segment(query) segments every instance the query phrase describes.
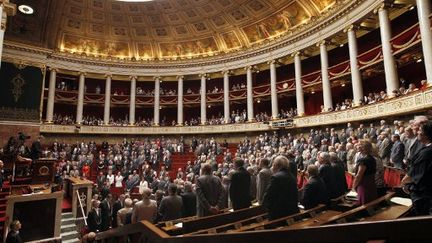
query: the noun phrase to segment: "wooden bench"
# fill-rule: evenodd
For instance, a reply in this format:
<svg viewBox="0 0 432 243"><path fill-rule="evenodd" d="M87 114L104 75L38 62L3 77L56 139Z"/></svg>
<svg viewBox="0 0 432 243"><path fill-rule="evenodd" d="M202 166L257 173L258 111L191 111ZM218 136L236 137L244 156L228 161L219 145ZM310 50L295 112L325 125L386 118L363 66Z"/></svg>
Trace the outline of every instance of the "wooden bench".
<svg viewBox="0 0 432 243"><path fill-rule="evenodd" d="M299 213L298 213L285 217L269 221L265 221L260 223L257 223L241 227L241 228L229 231L230 232L239 232L259 230L269 229L273 229L293 224L297 222L299 222L303 220L313 218L322 213L326 211L326 206L324 205L320 205L316 207Z"/></svg>
<svg viewBox="0 0 432 243"><path fill-rule="evenodd" d="M268 214L264 213L253 217L238 221L223 225L206 229L201 230L187 234L185 235L193 235L206 234L217 233L226 232L230 230L239 229L244 226L263 222L267 222L268 218Z"/></svg>

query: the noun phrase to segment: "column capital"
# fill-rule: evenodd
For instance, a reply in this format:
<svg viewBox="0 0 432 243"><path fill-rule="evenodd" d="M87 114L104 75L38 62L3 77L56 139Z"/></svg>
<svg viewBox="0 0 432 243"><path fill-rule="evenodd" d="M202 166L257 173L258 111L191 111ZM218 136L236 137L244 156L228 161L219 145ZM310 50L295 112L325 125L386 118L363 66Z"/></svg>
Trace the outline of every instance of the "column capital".
<svg viewBox="0 0 432 243"><path fill-rule="evenodd" d="M305 55L303 51L297 51L293 53L292 52L291 57L301 56L300 57L306 56Z"/></svg>
<svg viewBox="0 0 432 243"><path fill-rule="evenodd" d="M137 76L133 75L132 75L130 76L129 77L129 78L131 81L134 80L136 81L137 80Z"/></svg>
<svg viewBox="0 0 432 243"><path fill-rule="evenodd" d="M360 27L358 24L352 24L350 25L345 28L344 28L343 32L346 33L350 31L356 31L361 28Z"/></svg>
<svg viewBox="0 0 432 243"><path fill-rule="evenodd" d="M84 76L84 77L88 74L85 72L78 72L79 76Z"/></svg>
<svg viewBox="0 0 432 243"><path fill-rule="evenodd" d="M162 81L162 77L160 76L154 76L153 79L155 81L160 80L158 81Z"/></svg>
<svg viewBox="0 0 432 243"><path fill-rule="evenodd" d="M183 81L184 79L184 75L177 75L176 78L178 80L182 79Z"/></svg>
<svg viewBox="0 0 432 243"><path fill-rule="evenodd" d="M224 75L231 75L232 73L232 71L230 70L223 70L221 73Z"/></svg>
<svg viewBox="0 0 432 243"><path fill-rule="evenodd" d="M199 74L199 77L202 78L204 77L205 78L209 77L208 76L208 74L204 73Z"/></svg>
<svg viewBox="0 0 432 243"><path fill-rule="evenodd" d="M114 76L110 73L108 73L103 76L106 78L111 78Z"/></svg>
<svg viewBox="0 0 432 243"><path fill-rule="evenodd" d="M254 67L250 65L245 67L244 66L244 70L252 70L253 68Z"/></svg>
<svg viewBox="0 0 432 243"><path fill-rule="evenodd" d="M324 46L330 43L328 42L330 41L324 40L322 40L318 42L317 41L316 46L321 47L319 46Z"/></svg>
<svg viewBox="0 0 432 243"><path fill-rule="evenodd" d="M278 61L274 59L271 59L273 60L267 61L267 64L271 65L272 64L276 64Z"/></svg>
<svg viewBox="0 0 432 243"><path fill-rule="evenodd" d="M60 70L56 67L48 67L49 72L50 71L54 71L57 72Z"/></svg>
<svg viewBox="0 0 432 243"><path fill-rule="evenodd" d="M377 7L373 10L374 15L375 14L378 14L380 11L388 9L392 7L392 4L387 0L386 0Z"/></svg>

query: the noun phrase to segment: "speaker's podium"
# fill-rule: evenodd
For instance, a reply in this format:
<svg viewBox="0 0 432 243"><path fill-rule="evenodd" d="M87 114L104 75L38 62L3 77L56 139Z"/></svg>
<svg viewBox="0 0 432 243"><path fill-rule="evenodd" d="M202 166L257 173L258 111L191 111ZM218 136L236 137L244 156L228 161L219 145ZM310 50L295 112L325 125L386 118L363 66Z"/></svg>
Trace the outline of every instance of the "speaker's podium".
<svg viewBox="0 0 432 243"><path fill-rule="evenodd" d="M10 223L14 220L19 220L22 225L20 234L24 242L51 242L61 240L60 233L61 219L63 196L63 192L52 192L54 173L54 167L56 160L48 159L40 159L32 164L33 170L31 184L11 185L11 193L7 198L6 216L3 235L5 240L8 232Z"/></svg>

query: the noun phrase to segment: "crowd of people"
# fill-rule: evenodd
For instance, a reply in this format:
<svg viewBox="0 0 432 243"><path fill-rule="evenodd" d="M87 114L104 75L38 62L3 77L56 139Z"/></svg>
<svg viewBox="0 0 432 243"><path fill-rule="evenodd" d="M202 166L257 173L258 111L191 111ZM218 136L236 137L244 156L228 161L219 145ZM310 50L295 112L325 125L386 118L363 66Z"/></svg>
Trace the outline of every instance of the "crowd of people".
<svg viewBox="0 0 432 243"><path fill-rule="evenodd" d="M219 143L213 138L192 138L187 145L183 137L175 138L165 137L127 140L111 145L105 142L99 146L92 142L87 143L81 142L71 145L57 142L42 151L44 157L53 157L59 160L56 177L60 182L69 176L79 176L90 177L93 162L97 164L97 176L95 185L92 215L89 214L89 222L97 222L90 227L92 231L96 232L145 219L154 222L170 220L194 215L203 216L215 214L226 208L231 207L236 210L250 206L254 201L267 208L271 219L277 218L298 212L300 203L306 210L320 204L328 204L330 199L338 198L349 191L345 176L346 171L354 176L352 190L357 191L359 204L364 204L386 193L384 182L384 166L391 166L408 172L402 182L405 191L413 198L413 215L422 215L429 214L431 207L432 177L430 163L432 156L432 124L426 116L417 116L409 121L393 121L392 123L382 120L377 124L360 124L355 128L350 122L343 128L311 129L308 134L299 133L295 134L278 132L264 133L253 138L246 137L238 143L236 151L229 150L228 142ZM170 174L172 154L185 152L186 150L195 152L196 158L187 162L184 168L179 168L175 177ZM124 188L125 194L120 195L114 202L110 193L114 187ZM303 189L299 197L297 176L307 175ZM131 198L137 192L141 200Z"/></svg>

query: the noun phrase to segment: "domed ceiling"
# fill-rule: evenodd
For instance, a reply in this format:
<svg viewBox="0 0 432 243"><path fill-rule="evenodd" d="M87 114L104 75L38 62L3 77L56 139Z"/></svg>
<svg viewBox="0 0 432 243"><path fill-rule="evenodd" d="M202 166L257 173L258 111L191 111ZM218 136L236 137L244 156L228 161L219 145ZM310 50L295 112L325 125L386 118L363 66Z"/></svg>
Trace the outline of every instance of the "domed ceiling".
<svg viewBox="0 0 432 243"><path fill-rule="evenodd" d="M325 12L335 4L336 0L156 0L151 2L137 3L128 3L111 0L42 0L36 1L10 0L18 4L25 2L35 7L35 14L28 16L20 14L9 19L6 39L43 47L58 51L98 57L109 57L132 58L137 60L172 59L180 59L210 56L228 53L259 45L273 39L290 33L298 27Z"/></svg>

